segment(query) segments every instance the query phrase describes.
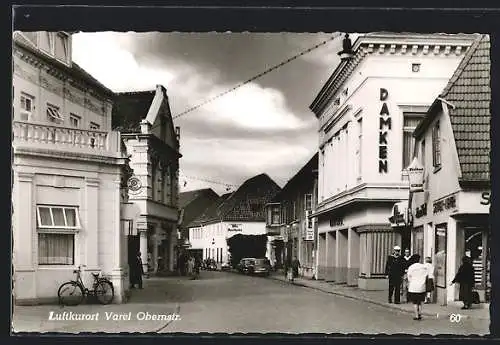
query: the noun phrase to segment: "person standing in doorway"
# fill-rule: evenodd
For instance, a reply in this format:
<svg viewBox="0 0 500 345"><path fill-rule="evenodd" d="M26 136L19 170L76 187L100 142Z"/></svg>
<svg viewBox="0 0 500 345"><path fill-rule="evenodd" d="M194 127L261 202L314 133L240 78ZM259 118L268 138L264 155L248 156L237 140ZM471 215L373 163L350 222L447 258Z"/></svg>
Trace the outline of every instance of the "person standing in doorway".
<svg viewBox="0 0 500 345"><path fill-rule="evenodd" d="M419 262L421 258L419 254L414 254L412 262L413 262L407 271L408 281L408 298L414 305L415 313L414 320L422 320L422 304L426 297L426 283L428 276L428 270L426 266Z"/></svg>
<svg viewBox="0 0 500 345"><path fill-rule="evenodd" d="M460 309L469 309L472 304L472 294L474 283L474 270L471 261L470 257L464 256L462 259L462 263L458 270L456 275L451 284L459 283L459 299L463 302L464 306Z"/></svg>
<svg viewBox="0 0 500 345"><path fill-rule="evenodd" d="M389 256L386 263L385 272L389 280L389 289L388 302L392 304L392 296L394 293L394 303L399 305L400 301L400 296L402 280L405 268L405 262L401 255L401 249L399 246L395 246L393 251L393 255Z"/></svg>
<svg viewBox="0 0 500 345"><path fill-rule="evenodd" d="M140 252L138 252L130 268L131 268L131 273L130 271L131 277L131 289L135 288L136 283L137 284L139 289L143 289L143 284L142 277L144 273L144 271Z"/></svg>

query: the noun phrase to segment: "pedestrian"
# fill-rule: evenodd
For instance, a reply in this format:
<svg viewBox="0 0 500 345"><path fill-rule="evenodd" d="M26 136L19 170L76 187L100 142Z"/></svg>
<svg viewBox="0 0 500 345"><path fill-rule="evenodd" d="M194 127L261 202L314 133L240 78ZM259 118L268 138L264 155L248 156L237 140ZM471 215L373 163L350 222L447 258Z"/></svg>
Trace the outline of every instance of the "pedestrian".
<svg viewBox="0 0 500 345"><path fill-rule="evenodd" d="M432 293L434 290L434 266L432 265L432 261L431 257L427 257L425 258L425 262L424 264L427 269L428 275L428 279L426 287L426 298L425 303L427 304L432 302Z"/></svg>
<svg viewBox="0 0 500 345"><path fill-rule="evenodd" d="M137 284L139 289L143 289L143 284L142 277L144 273L143 264L142 266L141 252L138 252L132 263L130 275L131 275L131 284L130 288L134 289L136 284Z"/></svg>
<svg viewBox="0 0 500 345"><path fill-rule="evenodd" d="M404 263L404 274L402 284L402 296L404 296L406 303L410 302L408 298L408 284L407 271L409 267L413 262L412 261L412 254L411 256L410 251L407 247L404 251L404 257L403 255Z"/></svg>
<svg viewBox="0 0 500 345"><path fill-rule="evenodd" d="M424 302L426 297L426 283L428 276L428 270L426 266L419 262L421 258L419 254L415 254L414 259L415 262L409 267L407 272L408 280L408 297L410 301L414 304L415 315L414 320L422 320L422 302Z"/></svg>
<svg viewBox="0 0 500 345"><path fill-rule="evenodd" d="M294 278L298 278L299 274L299 269L301 266L299 261L295 255L291 263L292 273L292 282Z"/></svg>
<svg viewBox="0 0 500 345"><path fill-rule="evenodd" d="M464 256L462 259L462 263L458 270L456 275L451 284L459 283L459 299L463 302L464 306L460 309L469 309L472 304L472 294L474 283L474 270L471 261L470 257Z"/></svg>
<svg viewBox="0 0 500 345"><path fill-rule="evenodd" d="M385 269L386 276L388 277L389 283L389 287L388 302L392 304L392 295L394 294L394 304L400 304L400 297L402 280L404 272L405 266L404 260L401 256L401 248L398 246L394 246L393 253L392 255L388 256Z"/></svg>
<svg viewBox="0 0 500 345"><path fill-rule="evenodd" d="M191 277L193 276L194 268L194 261L193 257L190 256L188 259L187 264L187 274L190 278Z"/></svg>

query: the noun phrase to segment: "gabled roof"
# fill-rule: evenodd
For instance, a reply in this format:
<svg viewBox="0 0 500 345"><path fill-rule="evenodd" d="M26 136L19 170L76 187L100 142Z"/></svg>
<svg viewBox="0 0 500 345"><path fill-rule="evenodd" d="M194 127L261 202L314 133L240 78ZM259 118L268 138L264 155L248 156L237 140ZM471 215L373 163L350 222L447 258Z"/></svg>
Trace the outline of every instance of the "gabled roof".
<svg viewBox="0 0 500 345"><path fill-rule="evenodd" d="M112 126L114 130L118 130L124 133L131 133L140 132L140 122L144 119L150 108L155 94L155 90L151 90L149 91L127 92L116 93L114 97L114 103L112 119Z"/></svg>
<svg viewBox="0 0 500 345"><path fill-rule="evenodd" d="M180 193L179 196L179 206L182 211L182 219L181 228L185 227L195 219L201 215L206 209L219 199L219 195L209 188L205 189L202 189Z"/></svg>
<svg viewBox="0 0 500 345"><path fill-rule="evenodd" d="M196 219L195 223L209 223L215 221L241 221L258 222L265 221L265 205L271 201L272 199L281 189L267 174L260 174L245 181L235 192L226 194L221 197L218 203L213 205L206 210L202 216Z"/></svg>
<svg viewBox="0 0 500 345"><path fill-rule="evenodd" d="M491 112L490 107L491 98L490 79L490 41L488 35L479 35L458 67L437 100L433 103L424 119L415 130L414 136L419 137L430 124L436 115L442 100L449 104L449 114L456 145L462 175L461 182L490 181L490 152L491 148L490 129Z"/></svg>
<svg viewBox="0 0 500 345"><path fill-rule="evenodd" d="M204 223L212 222L221 218L220 207L233 193L226 193L221 196L209 206L204 210L205 211L186 226L189 227L195 227L200 226Z"/></svg>

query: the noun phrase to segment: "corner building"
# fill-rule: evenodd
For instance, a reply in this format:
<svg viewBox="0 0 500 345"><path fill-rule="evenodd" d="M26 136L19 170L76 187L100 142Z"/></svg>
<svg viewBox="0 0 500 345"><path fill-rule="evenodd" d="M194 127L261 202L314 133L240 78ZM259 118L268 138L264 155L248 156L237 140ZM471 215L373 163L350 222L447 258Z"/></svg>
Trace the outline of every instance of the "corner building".
<svg viewBox="0 0 500 345"><path fill-rule="evenodd" d="M319 121L318 207L312 216L317 217L318 229L318 253L316 257L316 278L371 290L386 289L385 262L394 245L402 243L402 239L409 236L409 229L393 229L389 222L393 205L408 198L409 193L406 167L410 164L413 153L414 140L411 134L436 97L447 83L473 41L473 35L443 35L374 33L359 36L352 46L352 55L341 61L310 106Z"/></svg>

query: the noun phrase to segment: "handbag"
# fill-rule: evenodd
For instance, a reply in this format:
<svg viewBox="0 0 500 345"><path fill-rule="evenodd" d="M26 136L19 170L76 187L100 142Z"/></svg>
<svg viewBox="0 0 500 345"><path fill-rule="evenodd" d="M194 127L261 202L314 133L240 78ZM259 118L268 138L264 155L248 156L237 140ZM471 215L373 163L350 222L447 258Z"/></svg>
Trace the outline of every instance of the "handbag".
<svg viewBox="0 0 500 345"><path fill-rule="evenodd" d="M432 278L429 278L429 276L426 276L425 286L426 288L426 292L432 292L434 289L434 283Z"/></svg>
<svg viewBox="0 0 500 345"><path fill-rule="evenodd" d="M478 292L476 291L472 291L472 303L475 304L480 304L480 297Z"/></svg>

